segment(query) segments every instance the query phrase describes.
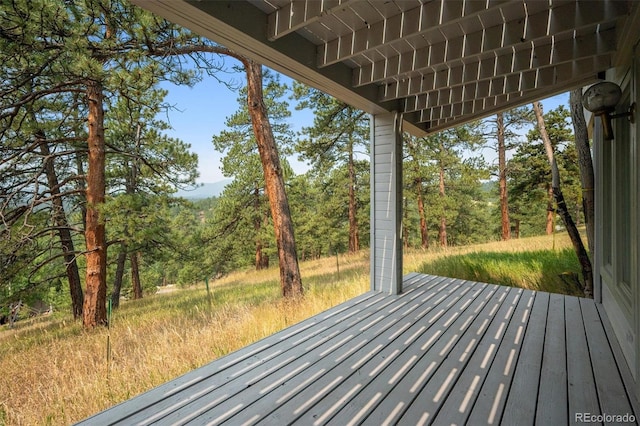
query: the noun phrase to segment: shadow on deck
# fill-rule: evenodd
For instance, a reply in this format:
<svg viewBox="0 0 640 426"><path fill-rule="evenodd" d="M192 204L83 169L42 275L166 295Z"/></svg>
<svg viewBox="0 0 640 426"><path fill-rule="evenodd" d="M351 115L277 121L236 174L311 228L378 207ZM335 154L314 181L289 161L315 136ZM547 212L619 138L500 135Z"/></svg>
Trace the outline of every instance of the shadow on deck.
<svg viewBox="0 0 640 426"><path fill-rule="evenodd" d="M535 424L558 425L578 422L604 413L612 422L630 420L638 414L633 380L602 307L591 300L427 275L411 274L404 277L404 294L396 296L370 292L340 305L83 421L87 424L255 424L280 425L423 424Z"/></svg>

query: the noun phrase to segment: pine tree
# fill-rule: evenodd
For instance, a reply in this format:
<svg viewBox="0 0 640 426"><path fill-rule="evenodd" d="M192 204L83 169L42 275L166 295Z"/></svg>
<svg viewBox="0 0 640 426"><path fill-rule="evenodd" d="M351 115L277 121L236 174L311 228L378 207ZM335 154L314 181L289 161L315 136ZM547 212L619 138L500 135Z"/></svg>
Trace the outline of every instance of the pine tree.
<svg viewBox="0 0 640 426"><path fill-rule="evenodd" d="M552 191L557 208L570 237L580 263L584 280L583 287L584 293L586 297L592 297L593 279L593 275L591 263L578 230L567 206L561 187L560 174L549 133L547 131L541 105L539 102L533 102L533 108L538 126L538 130L543 143L551 171L552 181Z"/></svg>
<svg viewBox="0 0 640 426"><path fill-rule="evenodd" d="M521 129L525 125L531 123L533 119L530 108L525 107L521 107L508 111L499 113L493 118L488 119L484 121L485 129L485 135L496 141L495 144L488 147L494 150L498 156L498 163L497 167L498 175L499 197L501 224L501 240L509 240L511 237L511 228L509 215L508 192L508 183L507 152L511 150L516 146L519 135L514 131Z"/></svg>
<svg viewBox="0 0 640 426"><path fill-rule="evenodd" d="M233 176L245 185L246 193L252 196L251 204L254 212L251 226L255 229L256 267L265 266L266 261L261 232L264 216L262 212L261 193L266 194L269 202L276 243L281 279L282 292L285 297L294 297L303 294L302 283L299 270L293 226L288 200L284 184L285 171L288 167L286 163L281 165L276 137L280 138L280 149L290 144L291 132L285 120L290 114L285 103L280 100L287 88L279 83L276 78L267 73L264 79L267 84L263 87L262 68L257 64L245 59L243 63L247 74L247 86L239 99L241 107L237 113L227 119L227 126L231 129L213 137L213 142L216 149L228 152L223 161L223 173L227 176Z"/></svg>
<svg viewBox="0 0 640 426"><path fill-rule="evenodd" d="M346 165L348 176L348 206L347 211L349 226L349 252L357 252L360 248L360 234L358 228L358 218L357 189L359 185L355 166L358 152L366 153L369 135L368 117L365 113L315 89L296 83L294 87L294 96L299 102L296 108L300 109L311 108L314 112L314 119L313 126L303 128L302 132L307 138L300 141L295 149L301 153L302 158L311 160L316 167L328 170Z"/></svg>
<svg viewBox="0 0 640 426"><path fill-rule="evenodd" d="M107 247L105 223L100 211L105 200L106 176L105 105L132 83L148 79L149 87L166 78L181 83L189 83L197 76L191 71L184 72L174 55L196 53L183 47L196 41L202 51L213 52L211 46L193 35L124 2L101 0L88 2L36 1L3 3L0 26L1 64L10 64L1 68L3 98L0 108L0 137L22 154L3 158L16 159L23 155L31 155L36 147L30 141L36 137L35 125L25 117L28 110L34 111L46 125L55 128L68 127L74 130L54 139L47 134L50 151L63 151L76 159L86 183L80 186L86 195L84 226L86 270L83 321L86 328L106 323L106 277ZM70 154L62 147L72 142L74 153ZM19 201L20 192L12 191L9 197ZM86 130L80 130L80 123L86 120Z"/></svg>

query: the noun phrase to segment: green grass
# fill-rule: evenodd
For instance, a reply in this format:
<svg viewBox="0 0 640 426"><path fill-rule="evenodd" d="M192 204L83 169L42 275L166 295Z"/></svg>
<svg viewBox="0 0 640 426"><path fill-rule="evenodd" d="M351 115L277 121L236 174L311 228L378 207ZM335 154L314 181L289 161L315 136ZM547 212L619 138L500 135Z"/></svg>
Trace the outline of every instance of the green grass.
<svg viewBox="0 0 640 426"><path fill-rule="evenodd" d="M513 252L491 252L481 251L447 256L427 261L419 267L418 272L476 281L549 292L576 295L583 295L575 280L580 271L575 252L570 248Z"/></svg>

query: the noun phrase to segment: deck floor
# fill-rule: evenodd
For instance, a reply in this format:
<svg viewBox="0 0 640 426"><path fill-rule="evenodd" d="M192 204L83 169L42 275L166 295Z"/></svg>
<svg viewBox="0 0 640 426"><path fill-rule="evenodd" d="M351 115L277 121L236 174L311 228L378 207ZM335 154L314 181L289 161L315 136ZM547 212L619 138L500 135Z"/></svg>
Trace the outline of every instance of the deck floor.
<svg viewBox="0 0 640 426"><path fill-rule="evenodd" d="M210 424L321 425L452 424L559 425L580 422L580 413L609 415L608 420L625 420L612 416L638 413L633 380L602 307L591 300L427 275L411 274L404 278L404 294L397 296L369 292L83 421L87 424Z"/></svg>

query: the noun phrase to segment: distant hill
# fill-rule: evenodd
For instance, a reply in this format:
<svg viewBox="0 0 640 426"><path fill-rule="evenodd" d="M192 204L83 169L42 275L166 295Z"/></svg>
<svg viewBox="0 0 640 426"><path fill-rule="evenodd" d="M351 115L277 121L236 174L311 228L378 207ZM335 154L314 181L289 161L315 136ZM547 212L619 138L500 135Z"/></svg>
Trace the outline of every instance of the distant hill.
<svg viewBox="0 0 640 426"><path fill-rule="evenodd" d="M192 200L202 199L214 197L218 197L223 191L226 185L232 182L231 178L213 183L201 183L195 188L191 190L180 190L175 194L176 196Z"/></svg>
<svg viewBox="0 0 640 426"><path fill-rule="evenodd" d="M482 190L487 193L493 193L497 191L498 185L498 181L496 180L489 180L482 183Z"/></svg>

